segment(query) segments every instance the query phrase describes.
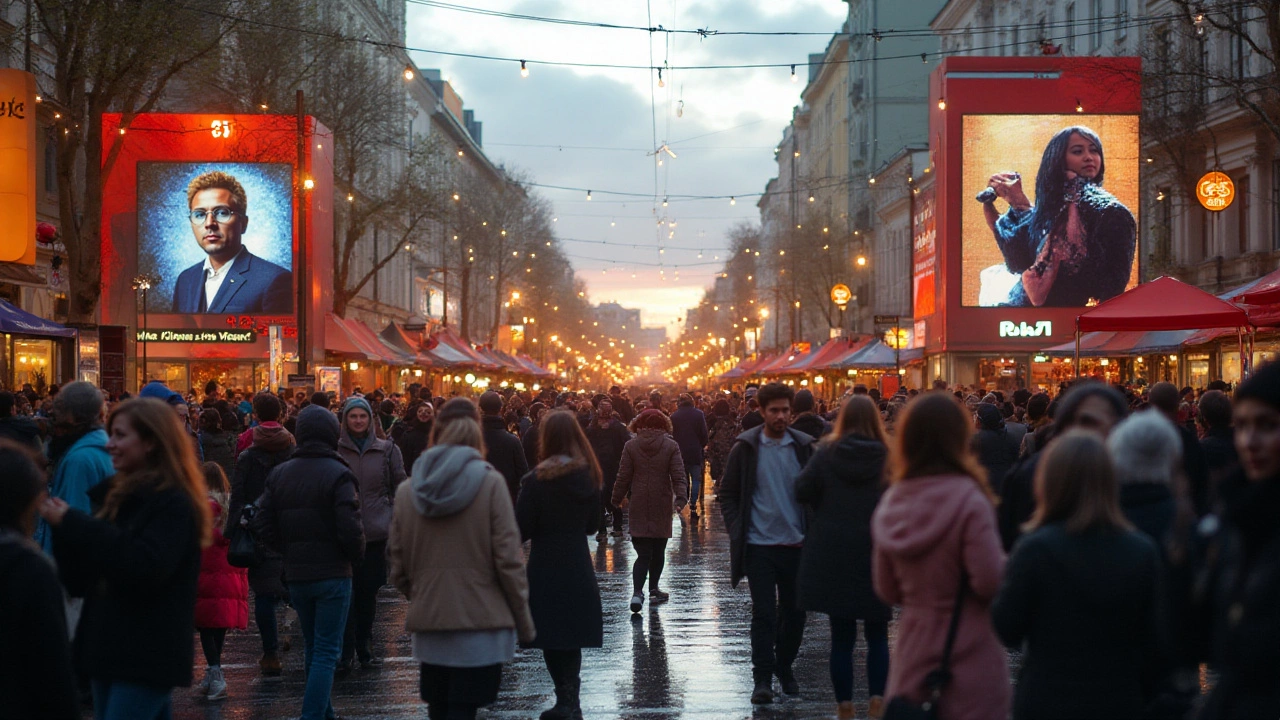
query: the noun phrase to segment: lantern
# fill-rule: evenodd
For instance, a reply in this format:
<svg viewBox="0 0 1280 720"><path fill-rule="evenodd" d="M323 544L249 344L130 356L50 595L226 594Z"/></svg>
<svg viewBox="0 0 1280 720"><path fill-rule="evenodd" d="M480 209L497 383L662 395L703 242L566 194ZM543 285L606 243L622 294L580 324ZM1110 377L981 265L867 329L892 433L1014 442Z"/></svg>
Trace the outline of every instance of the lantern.
<svg viewBox="0 0 1280 720"><path fill-rule="evenodd" d="M13 69L0 69L0 218L5 219L0 225L0 261L33 265L35 261L36 215L36 138L37 122L35 77L30 73Z"/></svg>

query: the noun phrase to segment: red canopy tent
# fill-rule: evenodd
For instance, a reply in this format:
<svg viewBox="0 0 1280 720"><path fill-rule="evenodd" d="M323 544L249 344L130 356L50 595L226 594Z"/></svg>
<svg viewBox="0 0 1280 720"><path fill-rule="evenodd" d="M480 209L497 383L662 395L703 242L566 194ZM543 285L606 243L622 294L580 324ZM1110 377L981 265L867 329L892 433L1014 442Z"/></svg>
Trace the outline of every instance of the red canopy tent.
<svg viewBox="0 0 1280 720"><path fill-rule="evenodd" d="M1210 328L1233 327L1240 328L1242 346L1244 329L1251 327L1248 314L1242 309L1209 293L1170 277L1165 276L1136 287L1090 309L1076 318L1076 350L1074 359L1076 376L1079 377L1080 342L1082 332L1099 331L1134 331L1191 330Z"/></svg>
<svg viewBox="0 0 1280 720"><path fill-rule="evenodd" d="M729 380L742 378L754 374L755 370L774 360L778 356L770 355L769 356L761 355L755 359L745 359L733 368L720 375L718 379L725 380Z"/></svg>

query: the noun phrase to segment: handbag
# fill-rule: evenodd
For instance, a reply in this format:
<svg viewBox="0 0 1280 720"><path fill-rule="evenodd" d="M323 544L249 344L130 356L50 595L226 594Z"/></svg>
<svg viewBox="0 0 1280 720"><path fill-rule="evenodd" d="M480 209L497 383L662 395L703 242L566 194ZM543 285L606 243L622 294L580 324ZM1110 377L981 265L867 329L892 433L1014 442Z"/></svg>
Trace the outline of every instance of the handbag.
<svg viewBox="0 0 1280 720"><path fill-rule="evenodd" d="M935 720L938 716L938 708L943 689L951 681L950 661L957 632L964 596L967 590L968 580L967 572L962 570L943 653L939 666L928 674L923 682L928 695L921 704L912 703L907 697L899 695L891 699L886 707L882 720Z"/></svg>
<svg viewBox="0 0 1280 720"><path fill-rule="evenodd" d="M236 523L229 529L228 538L227 560L229 565L240 568L253 568L261 564L263 558L261 550L252 533L247 526L247 522L256 514L256 507L252 504L247 504L241 512L241 521Z"/></svg>

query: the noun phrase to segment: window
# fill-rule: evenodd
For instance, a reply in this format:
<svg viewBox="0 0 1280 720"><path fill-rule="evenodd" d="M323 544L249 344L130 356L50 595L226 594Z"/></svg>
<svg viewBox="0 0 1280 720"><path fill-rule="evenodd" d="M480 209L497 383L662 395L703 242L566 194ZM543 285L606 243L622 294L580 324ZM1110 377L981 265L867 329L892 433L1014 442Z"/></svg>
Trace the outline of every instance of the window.
<svg viewBox="0 0 1280 720"><path fill-rule="evenodd" d="M1238 248L1239 253L1243 255L1250 251L1250 241L1249 237L1251 204L1250 199L1250 178L1247 174L1239 178L1236 183Z"/></svg>
<svg viewBox="0 0 1280 720"><path fill-rule="evenodd" d="M1069 53L1074 54L1076 50L1076 30L1075 26L1076 14L1076 10L1075 3L1068 3L1065 9L1065 19L1064 28L1066 36L1065 40L1066 48Z"/></svg>
<svg viewBox="0 0 1280 720"><path fill-rule="evenodd" d="M1115 32L1117 40L1127 37L1129 17L1128 18L1129 8L1129 0L1116 0Z"/></svg>
<svg viewBox="0 0 1280 720"><path fill-rule="evenodd" d="M1198 100L1202 103L1207 105L1210 101L1210 86L1208 75L1210 64L1210 59L1209 55L1210 51L1207 40L1201 39L1199 42L1198 65L1196 69L1196 80Z"/></svg>
<svg viewBox="0 0 1280 720"><path fill-rule="evenodd" d="M1103 23L1103 4L1102 0L1091 0L1091 47L1094 51L1100 49L1102 45Z"/></svg>
<svg viewBox="0 0 1280 720"><path fill-rule="evenodd" d="M1247 77L1248 65L1248 49L1245 39L1245 33L1248 25L1246 9L1243 5L1237 5L1234 10L1234 28L1230 40L1230 52L1231 68L1234 78L1241 79Z"/></svg>

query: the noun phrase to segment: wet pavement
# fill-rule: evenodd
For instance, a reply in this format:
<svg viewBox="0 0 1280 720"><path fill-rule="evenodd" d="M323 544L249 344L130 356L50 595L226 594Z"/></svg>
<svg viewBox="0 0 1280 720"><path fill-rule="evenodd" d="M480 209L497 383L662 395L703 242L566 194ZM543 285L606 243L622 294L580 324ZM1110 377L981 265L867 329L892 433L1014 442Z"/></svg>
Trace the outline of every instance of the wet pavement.
<svg viewBox="0 0 1280 720"><path fill-rule="evenodd" d="M757 718L763 720L834 718L835 703L827 670L829 633L825 615L809 614L803 646L794 669L802 690L798 697L780 696L773 706L751 706L750 602L745 580L736 591L728 585L728 539L713 499L708 513L691 525L686 513L676 523L661 584L672 595L669 602L632 615L628 608L634 552L626 537L609 537L605 543L590 539L605 610L604 648L583 651L582 702L585 718L646 720ZM175 692L174 717L180 720L297 718L304 684L301 637L296 630L289 632L292 648L281 655L286 670L281 678L263 678L258 670L261 645L253 624L248 630L229 633L223 660L230 698L214 703L193 699L185 688ZM334 707L342 718L426 718L426 708L418 696L418 667L410 658L410 637L404 630L405 602L394 589L387 587L380 593L375 648L387 660L381 668L357 669L334 683ZM555 701L540 651L520 651L505 670L498 702L480 712L480 718L535 718ZM865 645L859 640L855 656L855 701L859 717L866 717ZM197 638L197 678L204 671Z"/></svg>

